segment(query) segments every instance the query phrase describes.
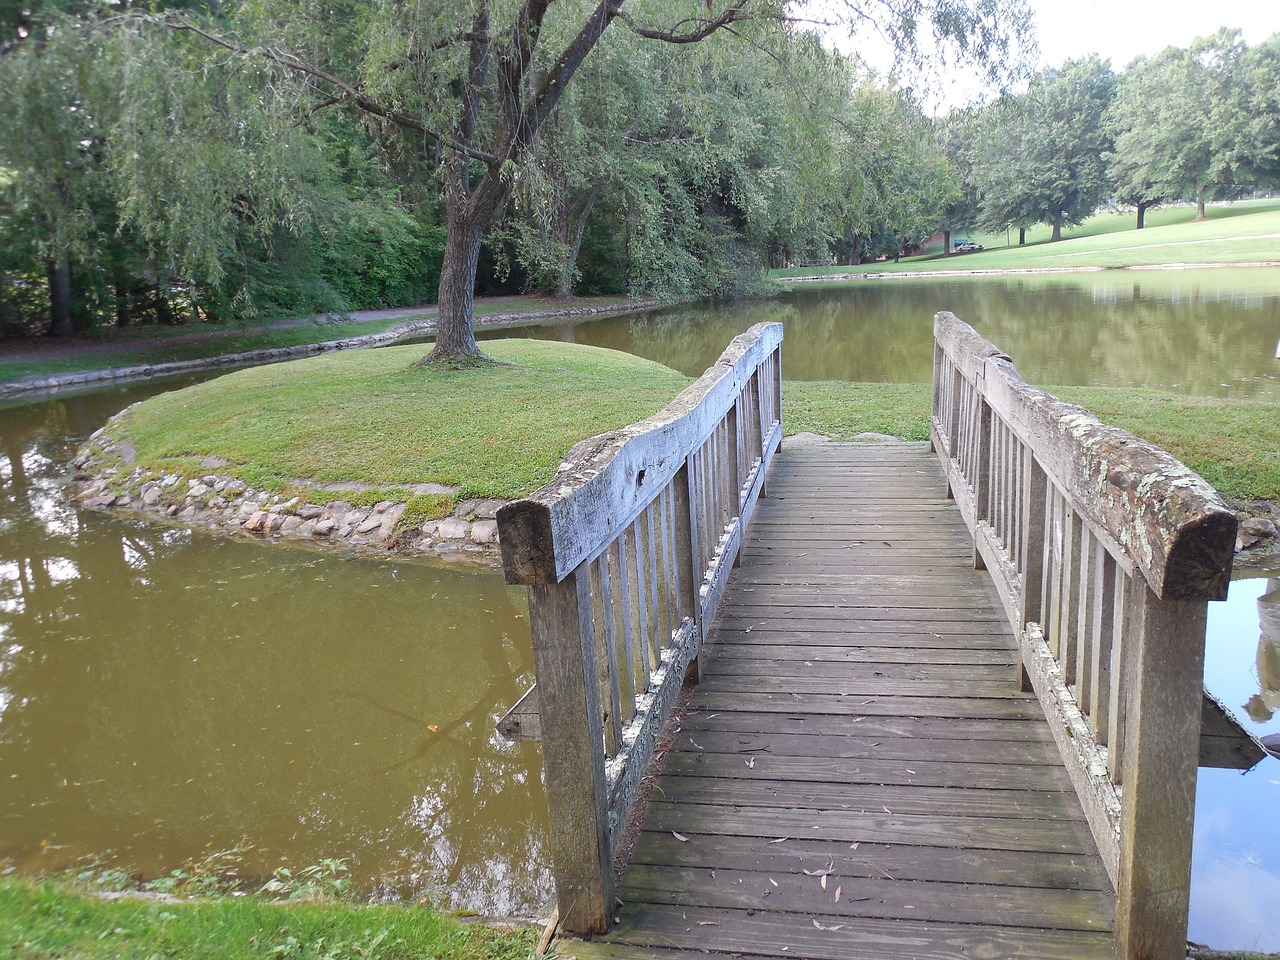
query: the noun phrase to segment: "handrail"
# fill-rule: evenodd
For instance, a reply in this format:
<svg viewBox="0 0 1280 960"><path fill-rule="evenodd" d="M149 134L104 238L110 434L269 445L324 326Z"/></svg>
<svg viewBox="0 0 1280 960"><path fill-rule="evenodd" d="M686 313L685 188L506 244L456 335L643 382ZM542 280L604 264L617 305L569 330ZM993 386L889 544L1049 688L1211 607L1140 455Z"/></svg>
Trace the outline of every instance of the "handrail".
<svg viewBox="0 0 1280 960"><path fill-rule="evenodd" d="M712 367L655 417L575 445L551 483L498 511L498 527L507 581L528 585L536 674L536 723L526 697L514 727L540 730L551 825L552 858L562 925L579 935L606 930L613 915L612 861L658 736L688 672L696 676L703 639L715 616L747 524L781 438L781 323L758 324L734 339Z"/></svg>
<svg viewBox="0 0 1280 960"><path fill-rule="evenodd" d="M1182 958L1185 952L1207 601L1227 596L1237 519L1210 485L1167 453L1025 383L1006 355L950 313L938 313L934 320L935 345L931 442L944 464L948 486L974 538L974 566L989 569L1020 642L1021 682L1037 693L1117 893L1116 952L1121 958Z"/></svg>

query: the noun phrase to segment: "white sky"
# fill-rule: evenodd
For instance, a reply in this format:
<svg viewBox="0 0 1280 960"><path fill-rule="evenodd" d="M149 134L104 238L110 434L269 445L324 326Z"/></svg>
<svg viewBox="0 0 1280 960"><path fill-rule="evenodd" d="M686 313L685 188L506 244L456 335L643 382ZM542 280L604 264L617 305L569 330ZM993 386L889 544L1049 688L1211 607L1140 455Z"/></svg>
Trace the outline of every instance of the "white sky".
<svg viewBox="0 0 1280 960"><path fill-rule="evenodd" d="M1111 62L1113 69L1121 70L1138 55L1154 55L1169 46L1187 47L1197 37L1212 35L1222 26L1241 29L1246 43L1253 46L1280 32L1280 0L1027 0L1037 20L1036 31L1040 54L1039 67L1059 66L1068 58L1079 58L1095 52ZM926 96L926 108L945 109L960 105L983 92L976 83L966 83L964 71L952 71L934 97ZM868 62L884 70L892 59L887 47L878 50L874 33L862 32L853 39L832 29L827 36L838 49L857 50ZM816 0L809 9L838 5L841 0Z"/></svg>
<svg viewBox="0 0 1280 960"><path fill-rule="evenodd" d="M1030 7L1035 11L1042 66L1057 66L1067 59L1095 52L1111 60L1114 69L1122 69L1137 55L1153 55L1171 45L1185 47L1198 37L1213 34L1222 26L1242 29L1245 40L1251 47L1280 31L1280 0L1081 0L1029 0Z"/></svg>

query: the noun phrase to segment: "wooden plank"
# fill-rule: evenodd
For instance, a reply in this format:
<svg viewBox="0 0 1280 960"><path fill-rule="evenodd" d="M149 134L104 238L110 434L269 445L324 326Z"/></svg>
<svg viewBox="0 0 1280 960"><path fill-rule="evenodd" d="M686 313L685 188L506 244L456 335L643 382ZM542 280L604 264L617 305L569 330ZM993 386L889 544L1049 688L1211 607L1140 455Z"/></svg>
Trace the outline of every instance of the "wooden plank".
<svg viewBox="0 0 1280 960"><path fill-rule="evenodd" d="M722 676L820 678L828 680L873 679L883 678L904 681L943 681L962 682L973 681L998 684L1005 688L1011 688L1012 673L1007 664L993 665L878 662L866 663L772 658L775 654L754 648L760 655L751 659L729 658L717 662L716 673Z"/></svg>
<svg viewBox="0 0 1280 960"><path fill-rule="evenodd" d="M1070 791L1073 785L1061 767L1008 762L995 771L990 764L888 759L787 756L776 756L768 753L726 754L680 750L668 755L666 770L675 775L748 780L776 780L830 784L835 793L842 784L912 785L1000 790L1047 790Z"/></svg>
<svg viewBox="0 0 1280 960"><path fill-rule="evenodd" d="M1024 820L934 815L916 816L880 811L867 813L842 810L815 811L796 808L759 808L690 804L674 805L658 803L650 807L645 828L652 830L678 831L709 856L713 855L720 836L758 837L767 840L782 837L821 839L847 844L865 841L881 843L908 843L967 849L992 849L1091 855L1094 847L1086 824L1067 820L1044 820L1036 831L1029 831Z"/></svg>
<svg viewBox="0 0 1280 960"><path fill-rule="evenodd" d="M820 784L801 781L765 781L714 780L703 777L669 775L663 777L661 802L688 804L706 802L745 807L804 809L819 812L835 808L873 814L889 808L896 813L924 816L941 813L962 816L1025 820L1034 823L1047 819L1084 819L1077 804L1060 792L1021 790L994 791L977 788L855 784L842 785L837 798Z"/></svg>
<svg viewBox="0 0 1280 960"><path fill-rule="evenodd" d="M923 680L904 680L888 678L863 678L834 679L785 676L763 677L734 676L718 673L702 680L708 692L720 693L729 692L760 694L833 695L854 698L891 696L905 701L919 698L940 699L982 699L995 701L1006 700L1034 706L1034 700L1014 688L1010 682Z"/></svg>
<svg viewBox="0 0 1280 960"><path fill-rule="evenodd" d="M760 650L761 644L742 644L740 635L720 633L714 648L717 668L733 669L729 664L739 660L745 661L762 657L781 660L838 663L878 664L890 662L898 664L962 664L1001 667L1006 678L1012 675L1009 669L1016 664L1016 654L1009 648L998 649L959 647L929 635L935 646L922 648L904 645L888 650L880 646L823 646L789 643L783 638L770 650Z"/></svg>
<svg viewBox="0 0 1280 960"><path fill-rule="evenodd" d="M799 734L766 729L750 732L723 730L708 726L690 729L683 725L673 749L685 752L732 756L803 757L814 759L834 758L876 760L925 761L940 763L999 765L1008 762L1023 765L1062 766L1057 752L1043 741L1012 741L1001 739L928 739L914 736L864 735L860 725L850 725L836 732L822 732L818 729ZM1032 789L1050 789L1048 782L1035 785ZM698 769L698 776L710 776L710 772Z"/></svg>
<svg viewBox="0 0 1280 960"><path fill-rule="evenodd" d="M861 813L882 813L884 809L917 817L945 814L961 817L991 817L1008 820L1027 820L1029 825L1046 819L1081 820L1085 817L1069 795L1047 790L985 790L979 787L943 787L884 785L877 783L845 783L836 797L819 783L804 781L728 781L672 774L663 778L662 803L690 804L715 803L775 809L781 806L794 810L854 810Z"/></svg>
<svg viewBox="0 0 1280 960"><path fill-rule="evenodd" d="M1052 742L1051 734L1041 716L1018 720L978 718L928 718L887 715L878 716L856 713L845 713L842 719L834 719L832 714L817 712L808 713L796 710L758 713L744 709L712 710L699 701L697 707L686 714L681 723L682 729L692 733L709 730L755 733L766 730L783 735L820 733L838 736L846 733L874 739L887 737L936 741L947 739Z"/></svg>
<svg viewBox="0 0 1280 960"><path fill-rule="evenodd" d="M711 711L741 710L765 712L828 714L838 716L888 716L1012 720L1040 720L1044 717L1036 702L1002 698L935 698L880 695L873 698L815 694L805 696L795 693L757 693L734 691L708 690L699 697L699 703Z"/></svg>
<svg viewBox="0 0 1280 960"><path fill-rule="evenodd" d="M855 928L836 922L818 930L808 916L770 912L757 914L755 921L746 928L747 910L695 909L644 904L622 907L620 924L609 936L610 943L655 943L681 949L702 949L713 943L715 949L728 952L752 952L781 957L793 955L815 960L891 960L908 957L917 960L953 960L957 957L1035 957L1042 960L1110 960L1110 936L1104 932L1041 931L974 925L929 923L875 919L861 920Z"/></svg>
<svg viewBox="0 0 1280 960"><path fill-rule="evenodd" d="M717 841L716 861L726 868L780 874L832 864L848 877L884 878L886 872L893 879L1076 890L1110 891L1110 883L1096 858L1038 852L991 850L967 850L949 847L881 844L868 841L835 845L823 840L720 836ZM670 831L644 831L639 838L631 862L635 863L707 867L706 850L675 839Z"/></svg>
<svg viewBox="0 0 1280 960"><path fill-rule="evenodd" d="M831 918L827 923L856 918L877 918L1054 930L1110 931L1111 895L1101 892L908 881L844 876L833 864L815 863L807 869L832 872L817 878L800 872L757 872L720 868L637 865L628 873L628 902L784 912Z"/></svg>

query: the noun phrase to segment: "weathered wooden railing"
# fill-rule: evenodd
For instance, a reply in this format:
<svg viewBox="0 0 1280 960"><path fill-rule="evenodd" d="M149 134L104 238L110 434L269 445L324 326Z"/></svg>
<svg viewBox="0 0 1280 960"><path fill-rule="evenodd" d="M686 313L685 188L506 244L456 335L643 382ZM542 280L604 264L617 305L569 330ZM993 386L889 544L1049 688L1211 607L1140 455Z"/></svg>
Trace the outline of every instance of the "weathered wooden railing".
<svg viewBox="0 0 1280 960"><path fill-rule="evenodd" d="M1227 595L1236 527L1235 517L1210 486L1169 454L1025 383L1009 358L952 314L935 316L932 442L947 471L948 485L974 537L974 564L990 571L1021 644L1022 680L1038 694L1117 893L1116 952L1121 958L1184 958L1199 731L1207 601Z"/></svg>
<svg viewBox="0 0 1280 960"><path fill-rule="evenodd" d="M542 739L554 869L561 921L569 931L582 934L607 930L614 908L611 862L658 736L688 672L697 670L702 639L719 605L748 520L781 437L781 324L759 324L733 340L716 364L658 415L617 432L575 445L554 480L529 497L501 508L497 518L507 581L528 585L537 685L500 725L508 734Z"/></svg>

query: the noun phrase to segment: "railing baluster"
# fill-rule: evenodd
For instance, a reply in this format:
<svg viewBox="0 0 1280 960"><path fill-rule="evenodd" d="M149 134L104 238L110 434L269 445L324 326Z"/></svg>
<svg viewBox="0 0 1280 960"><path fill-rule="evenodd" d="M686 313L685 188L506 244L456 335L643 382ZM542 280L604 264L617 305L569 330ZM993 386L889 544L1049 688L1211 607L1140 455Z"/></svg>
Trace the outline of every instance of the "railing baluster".
<svg viewBox="0 0 1280 960"><path fill-rule="evenodd" d="M1093 682L1089 695L1089 718L1095 736L1101 745L1108 745L1110 695L1112 683L1111 671L1117 577L1121 575L1117 568L1115 560L1100 541L1095 540L1094 578L1097 601L1094 607L1091 649L1092 660L1091 671Z"/></svg>
<svg viewBox="0 0 1280 960"><path fill-rule="evenodd" d="M663 619L659 605L659 577L657 543L654 514L656 503L650 505L644 512L644 531L647 535L647 555L649 562L648 575L650 623L649 628L650 645L641 660L645 665L645 686L647 686L647 674L656 668L661 661L661 652L666 644L662 628Z"/></svg>
<svg viewBox="0 0 1280 960"><path fill-rule="evenodd" d="M604 727L606 755L611 757L616 754L622 739L622 728L625 721L622 716L621 679L619 675L611 584L607 564L598 560L590 564L590 573L594 602L593 619L603 628L596 631L598 678L607 698L608 720Z"/></svg>

